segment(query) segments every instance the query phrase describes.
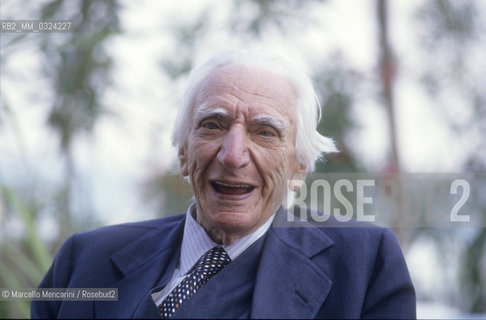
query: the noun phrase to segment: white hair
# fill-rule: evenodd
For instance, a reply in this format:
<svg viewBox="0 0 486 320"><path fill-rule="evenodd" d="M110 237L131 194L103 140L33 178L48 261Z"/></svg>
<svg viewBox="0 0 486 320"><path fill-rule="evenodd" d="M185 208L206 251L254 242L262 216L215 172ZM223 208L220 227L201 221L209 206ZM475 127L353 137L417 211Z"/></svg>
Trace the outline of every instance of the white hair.
<svg viewBox="0 0 486 320"><path fill-rule="evenodd" d="M297 95L296 110L297 117L296 126L296 143L295 148L298 162L306 166L308 172L313 171L317 160L321 159L324 154L337 151L333 140L318 133L316 128L321 116L321 108L311 79L303 72L292 65L282 58L265 53L252 51L223 51L202 64L193 69L189 76L172 134L172 144L177 148L182 148L186 143L190 130L189 125L193 122L187 120L192 118L195 100L201 86L206 79L214 70L227 65L233 65L245 67L252 71L266 71L289 80Z"/></svg>

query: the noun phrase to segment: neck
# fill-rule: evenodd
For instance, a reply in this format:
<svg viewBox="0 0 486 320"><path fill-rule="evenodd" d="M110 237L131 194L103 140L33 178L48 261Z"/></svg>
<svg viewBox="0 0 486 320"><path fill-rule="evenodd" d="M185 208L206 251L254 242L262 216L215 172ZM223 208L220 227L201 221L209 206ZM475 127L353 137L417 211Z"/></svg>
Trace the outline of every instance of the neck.
<svg viewBox="0 0 486 320"><path fill-rule="evenodd" d="M230 232L206 225L205 225L203 221L197 220L198 222L204 229L210 238L215 242L219 244L225 245L229 245L233 244L236 240L245 236L250 233L249 232L245 233L237 232Z"/></svg>
<svg viewBox="0 0 486 320"><path fill-rule="evenodd" d="M230 245L234 243L238 239L245 236L251 232L239 232L222 230L221 228L217 228L211 225L202 219L197 213L197 209L190 212L192 216L197 223L203 227L207 234L215 243L223 245Z"/></svg>

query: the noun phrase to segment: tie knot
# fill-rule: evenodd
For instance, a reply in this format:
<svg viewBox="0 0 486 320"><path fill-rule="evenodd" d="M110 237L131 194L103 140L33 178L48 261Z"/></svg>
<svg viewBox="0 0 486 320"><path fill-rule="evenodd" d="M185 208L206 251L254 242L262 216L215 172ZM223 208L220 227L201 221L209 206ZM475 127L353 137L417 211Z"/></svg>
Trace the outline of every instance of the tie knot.
<svg viewBox="0 0 486 320"><path fill-rule="evenodd" d="M214 247L206 252L200 259L197 264L194 272L198 274L202 274L207 277L210 277L216 273L222 268L232 261L226 252L222 247Z"/></svg>

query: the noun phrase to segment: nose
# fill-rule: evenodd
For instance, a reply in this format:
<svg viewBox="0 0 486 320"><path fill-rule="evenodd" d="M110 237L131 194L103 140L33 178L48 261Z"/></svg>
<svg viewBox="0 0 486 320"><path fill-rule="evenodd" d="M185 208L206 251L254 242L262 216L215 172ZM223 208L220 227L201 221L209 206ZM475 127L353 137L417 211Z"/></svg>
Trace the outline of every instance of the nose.
<svg viewBox="0 0 486 320"><path fill-rule="evenodd" d="M231 128L225 136L220 150L217 156L219 163L224 167L228 169L234 169L243 168L247 166L250 162L250 154L248 148L248 137L245 130L244 126L238 124L231 127Z"/></svg>

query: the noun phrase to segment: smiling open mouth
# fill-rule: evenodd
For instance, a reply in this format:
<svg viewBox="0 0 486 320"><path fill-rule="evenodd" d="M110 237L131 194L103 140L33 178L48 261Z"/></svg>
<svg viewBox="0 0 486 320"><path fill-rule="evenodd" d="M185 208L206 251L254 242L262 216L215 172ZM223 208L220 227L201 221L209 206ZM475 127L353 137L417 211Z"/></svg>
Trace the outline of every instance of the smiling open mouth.
<svg viewBox="0 0 486 320"><path fill-rule="evenodd" d="M243 184L228 184L216 181L211 181L211 184L214 190L219 193L227 195L241 195L249 193L255 188L254 186Z"/></svg>

